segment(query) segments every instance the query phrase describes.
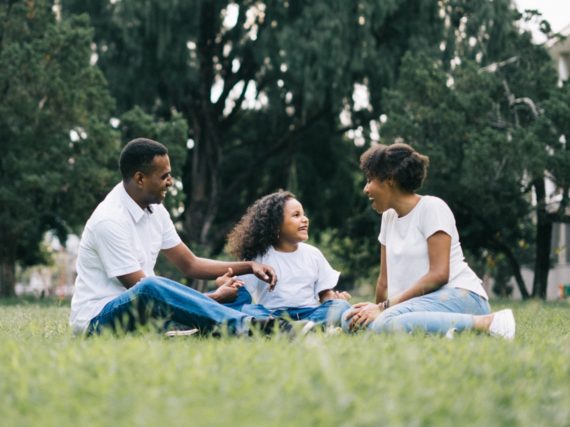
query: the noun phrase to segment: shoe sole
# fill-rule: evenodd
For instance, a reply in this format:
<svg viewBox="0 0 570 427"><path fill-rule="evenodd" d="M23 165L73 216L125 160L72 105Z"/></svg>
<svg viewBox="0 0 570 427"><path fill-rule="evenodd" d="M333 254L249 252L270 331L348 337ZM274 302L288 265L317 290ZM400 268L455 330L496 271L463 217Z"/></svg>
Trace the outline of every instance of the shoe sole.
<svg viewBox="0 0 570 427"><path fill-rule="evenodd" d="M197 333L198 333L198 329L192 329L188 330L177 330L167 331L164 335L168 337L187 336L191 336Z"/></svg>

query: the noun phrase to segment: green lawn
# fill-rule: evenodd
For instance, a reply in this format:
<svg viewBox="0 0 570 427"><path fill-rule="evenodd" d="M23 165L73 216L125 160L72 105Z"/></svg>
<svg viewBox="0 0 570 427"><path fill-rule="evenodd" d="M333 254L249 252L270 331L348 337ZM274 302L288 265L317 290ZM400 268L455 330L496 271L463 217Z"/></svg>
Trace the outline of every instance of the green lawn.
<svg viewBox="0 0 570 427"><path fill-rule="evenodd" d="M67 325L68 306L55 304L26 303L0 304L0 424L4 426L203 426L376 426L380 425L433 426L497 425L570 426L570 304L513 303L518 324L517 338L513 343L490 337L465 334L453 340L426 336L311 336L289 342L284 338L223 339L187 338L166 339L152 334L119 338L103 337L88 340L73 338Z"/></svg>

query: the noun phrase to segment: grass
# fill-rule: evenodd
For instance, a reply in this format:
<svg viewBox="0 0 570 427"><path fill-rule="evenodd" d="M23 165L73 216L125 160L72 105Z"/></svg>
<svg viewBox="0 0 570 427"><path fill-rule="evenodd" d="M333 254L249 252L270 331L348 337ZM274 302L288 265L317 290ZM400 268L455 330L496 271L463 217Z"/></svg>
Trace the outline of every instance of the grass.
<svg viewBox="0 0 570 427"><path fill-rule="evenodd" d="M453 340L423 335L375 336L371 335L333 336L314 335L290 342L283 337L246 339L164 338L151 334L118 338L106 336L86 340L72 337L67 324L68 305L11 302L0 305L0 423L5 426L291 426L366 426L389 425L422 426L570 426L570 305L566 303L508 303L515 308L518 330L517 339L511 343L485 336L464 334Z"/></svg>

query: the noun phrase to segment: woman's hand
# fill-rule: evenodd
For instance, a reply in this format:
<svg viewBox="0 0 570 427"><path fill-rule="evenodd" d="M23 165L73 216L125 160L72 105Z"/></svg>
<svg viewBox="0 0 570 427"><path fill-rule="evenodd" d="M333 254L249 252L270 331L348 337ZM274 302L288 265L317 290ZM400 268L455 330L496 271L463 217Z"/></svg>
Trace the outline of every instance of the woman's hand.
<svg viewBox="0 0 570 427"><path fill-rule="evenodd" d="M276 285L277 279L276 273L272 267L267 265L258 263L254 261L251 261L251 269L253 274L258 278L268 283L269 285L269 290L272 291Z"/></svg>
<svg viewBox="0 0 570 427"><path fill-rule="evenodd" d="M356 331L360 329L364 329L380 315L381 311L380 307L378 305L368 302L364 302L353 305L352 310L348 313L347 318L349 322L349 330Z"/></svg>

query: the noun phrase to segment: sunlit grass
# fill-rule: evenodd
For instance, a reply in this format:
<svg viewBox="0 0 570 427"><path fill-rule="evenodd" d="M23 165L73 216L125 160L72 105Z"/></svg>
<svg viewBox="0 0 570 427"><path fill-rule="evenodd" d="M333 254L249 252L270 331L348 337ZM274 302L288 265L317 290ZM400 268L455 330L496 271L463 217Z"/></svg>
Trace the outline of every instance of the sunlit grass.
<svg viewBox="0 0 570 427"><path fill-rule="evenodd" d="M0 305L0 424L7 426L27 425L34 426L200 426L204 425L273 426L337 426L408 425L425 426L492 425L570 426L570 304L521 303L514 305L519 330L514 343L468 333L450 341L442 337L410 336L324 336L319 334L291 341L283 337L243 339L230 338L210 339L193 337L168 339L152 334L115 338L106 336L89 339L73 338L67 325L68 305L27 303Z"/></svg>

